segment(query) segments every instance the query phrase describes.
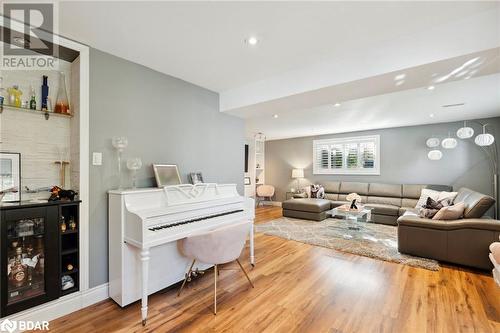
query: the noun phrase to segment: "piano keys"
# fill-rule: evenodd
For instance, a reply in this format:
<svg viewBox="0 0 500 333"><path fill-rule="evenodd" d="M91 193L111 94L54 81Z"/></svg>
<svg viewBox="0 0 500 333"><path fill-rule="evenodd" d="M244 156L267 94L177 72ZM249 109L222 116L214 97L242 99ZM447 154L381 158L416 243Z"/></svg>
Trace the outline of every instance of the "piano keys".
<svg viewBox="0 0 500 333"><path fill-rule="evenodd" d="M240 221L253 221L255 216L254 200L240 196L237 192L235 184L200 184L192 185L187 184L166 187L130 190L117 190L109 191L109 289L110 297L122 307L142 298L142 319L144 325L147 317L147 296L171 285L183 280L189 264L188 260L178 250L176 241L191 235L205 232ZM254 265L253 222L250 232L250 263ZM197 268L205 269L210 266L199 263Z"/></svg>

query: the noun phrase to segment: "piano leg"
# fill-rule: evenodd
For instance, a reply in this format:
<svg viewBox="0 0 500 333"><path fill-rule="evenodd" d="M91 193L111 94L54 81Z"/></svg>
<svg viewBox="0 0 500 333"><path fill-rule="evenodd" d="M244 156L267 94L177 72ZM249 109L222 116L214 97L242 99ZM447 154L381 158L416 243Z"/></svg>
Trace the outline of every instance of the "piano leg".
<svg viewBox="0 0 500 333"><path fill-rule="evenodd" d="M250 232L250 262L253 268L255 265L254 248L254 225L255 224L251 223Z"/></svg>
<svg viewBox="0 0 500 333"><path fill-rule="evenodd" d="M141 250L142 273L142 296L141 307L142 325L144 326L146 325L148 306L148 284L149 262L149 249L147 248Z"/></svg>

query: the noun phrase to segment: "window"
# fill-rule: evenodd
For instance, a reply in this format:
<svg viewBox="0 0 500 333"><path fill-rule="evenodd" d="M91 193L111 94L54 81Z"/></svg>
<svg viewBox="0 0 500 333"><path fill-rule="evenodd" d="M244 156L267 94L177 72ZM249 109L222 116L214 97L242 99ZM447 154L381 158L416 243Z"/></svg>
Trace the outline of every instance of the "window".
<svg viewBox="0 0 500 333"><path fill-rule="evenodd" d="M374 136L369 136L346 138L318 140L313 140L313 174L365 174L380 175L380 161L379 157L380 143L380 137L376 135Z"/></svg>

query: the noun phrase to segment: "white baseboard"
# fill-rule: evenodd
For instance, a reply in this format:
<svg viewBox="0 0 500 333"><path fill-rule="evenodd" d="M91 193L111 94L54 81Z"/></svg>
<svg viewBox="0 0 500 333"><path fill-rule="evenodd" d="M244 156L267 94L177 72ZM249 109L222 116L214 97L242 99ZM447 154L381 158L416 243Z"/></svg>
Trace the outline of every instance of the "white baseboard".
<svg viewBox="0 0 500 333"><path fill-rule="evenodd" d="M96 303L109 298L108 287L108 283L106 283L84 291L78 292L62 297L58 299L7 317L0 319L0 322L6 319L13 321L50 321L71 313Z"/></svg>

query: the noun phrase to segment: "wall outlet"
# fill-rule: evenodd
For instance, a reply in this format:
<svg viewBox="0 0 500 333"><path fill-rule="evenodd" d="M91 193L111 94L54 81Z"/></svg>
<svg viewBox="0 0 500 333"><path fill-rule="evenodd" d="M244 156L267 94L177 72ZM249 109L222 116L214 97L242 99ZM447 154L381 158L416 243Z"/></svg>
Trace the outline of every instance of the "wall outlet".
<svg viewBox="0 0 500 333"><path fill-rule="evenodd" d="M102 153L100 152L93 152L92 160L92 164L95 166L99 166L102 165Z"/></svg>

